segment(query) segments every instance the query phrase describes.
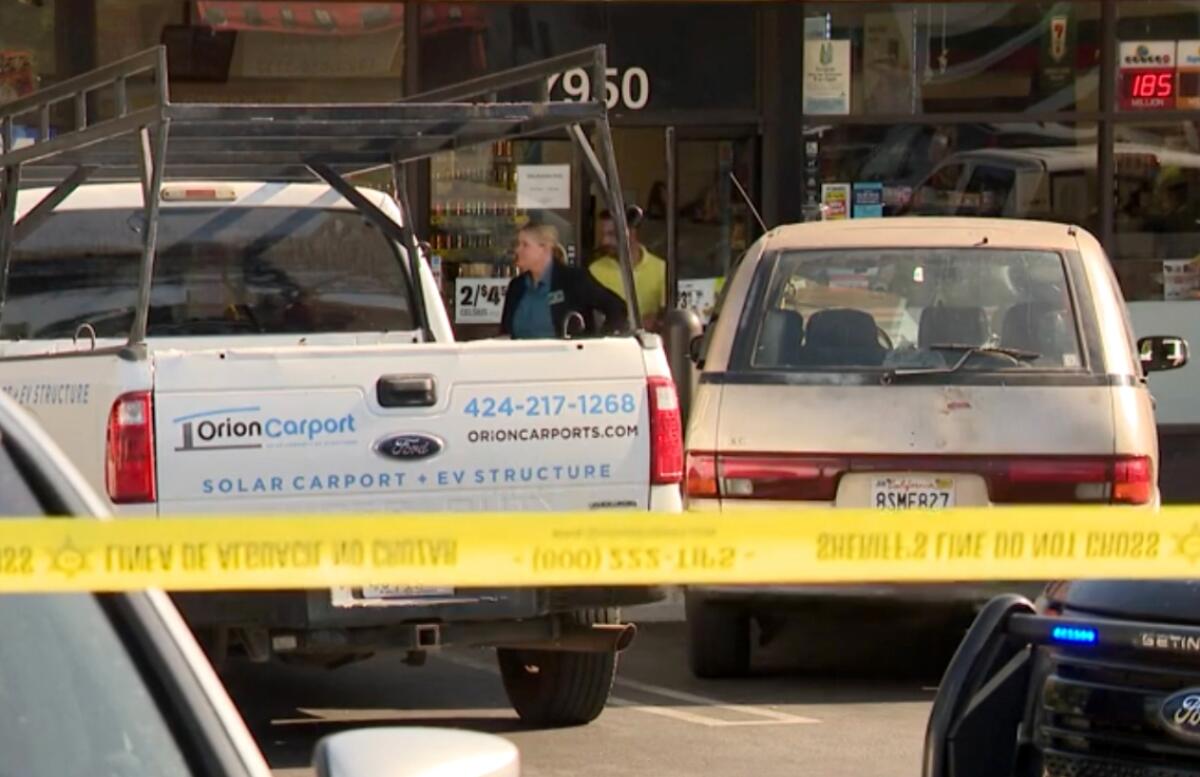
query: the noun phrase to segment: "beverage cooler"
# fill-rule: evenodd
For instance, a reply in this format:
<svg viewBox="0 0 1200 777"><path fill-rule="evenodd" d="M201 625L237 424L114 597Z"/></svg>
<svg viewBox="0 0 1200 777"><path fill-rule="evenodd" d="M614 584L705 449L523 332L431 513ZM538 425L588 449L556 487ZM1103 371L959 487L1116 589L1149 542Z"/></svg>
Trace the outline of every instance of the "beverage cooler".
<svg viewBox="0 0 1200 777"><path fill-rule="evenodd" d="M506 286L516 274L512 252L518 228L530 222L555 225L570 262L576 262L577 189L571 145L558 141L520 140L446 152L434 158L430 166L430 227L428 240L433 249L435 273L457 336L461 341L497 336Z"/></svg>

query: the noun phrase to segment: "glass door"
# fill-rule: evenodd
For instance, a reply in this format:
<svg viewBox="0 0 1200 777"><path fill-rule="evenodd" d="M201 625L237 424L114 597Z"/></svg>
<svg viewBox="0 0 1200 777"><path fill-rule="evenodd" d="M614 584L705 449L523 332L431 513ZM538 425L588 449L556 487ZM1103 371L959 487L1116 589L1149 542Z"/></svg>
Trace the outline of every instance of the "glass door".
<svg viewBox="0 0 1200 777"><path fill-rule="evenodd" d="M752 199L757 195L757 143L754 137L701 139L684 139L677 141L677 185L675 194L676 232L674 263L676 283L675 298L677 307L693 307L707 321L716 297L735 262L761 231L752 210L735 185L734 176Z"/></svg>

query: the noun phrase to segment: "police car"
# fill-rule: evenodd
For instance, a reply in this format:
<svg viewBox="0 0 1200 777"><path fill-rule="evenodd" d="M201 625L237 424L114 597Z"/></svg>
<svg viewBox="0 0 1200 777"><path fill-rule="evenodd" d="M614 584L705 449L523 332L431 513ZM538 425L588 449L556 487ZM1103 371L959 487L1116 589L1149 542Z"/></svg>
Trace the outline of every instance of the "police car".
<svg viewBox="0 0 1200 777"><path fill-rule="evenodd" d="M1167 581L1080 581L1053 583L1035 603L1016 595L998 596L982 610L945 673L928 723L923 774L927 777L989 774L1016 777L1084 777L1196 774L1200 758L1200 591L1196 580Z"/></svg>

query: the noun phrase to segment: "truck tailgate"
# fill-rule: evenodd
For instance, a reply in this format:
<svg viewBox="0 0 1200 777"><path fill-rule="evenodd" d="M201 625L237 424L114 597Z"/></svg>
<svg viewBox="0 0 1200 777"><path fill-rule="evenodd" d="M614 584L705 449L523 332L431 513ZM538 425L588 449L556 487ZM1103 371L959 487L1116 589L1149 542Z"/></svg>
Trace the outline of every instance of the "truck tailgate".
<svg viewBox="0 0 1200 777"><path fill-rule="evenodd" d="M649 418L645 369L639 344L631 338L580 341L487 341L455 344L265 347L194 350L154 349L155 416L159 510L166 515L184 513L361 510L416 511L545 510L649 507Z"/></svg>

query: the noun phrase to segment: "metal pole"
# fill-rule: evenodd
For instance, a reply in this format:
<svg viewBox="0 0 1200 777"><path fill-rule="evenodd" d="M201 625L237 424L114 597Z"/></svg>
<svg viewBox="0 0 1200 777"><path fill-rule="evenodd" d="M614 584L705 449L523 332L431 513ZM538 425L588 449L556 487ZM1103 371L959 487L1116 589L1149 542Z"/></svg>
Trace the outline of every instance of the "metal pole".
<svg viewBox="0 0 1200 777"><path fill-rule="evenodd" d="M16 203L19 186L20 164L4 168L0 173L0 178L3 182L3 188L0 192L0 206L3 210L0 214L0 318L2 318L3 307L7 294L7 286L15 237ZM13 146L13 124L12 117L5 117L0 127L0 150L10 150Z"/></svg>
<svg viewBox="0 0 1200 777"><path fill-rule="evenodd" d="M720 141L718 145L718 200L721 213L720 220L720 234L719 251L723 277L728 277L732 263L731 250L732 226L732 201L730 180L732 176L733 156L732 143L728 141Z"/></svg>
<svg viewBox="0 0 1200 777"><path fill-rule="evenodd" d="M588 170L597 186L603 190L608 187L607 177L596 154L583 130L577 123L570 127L570 136L574 140L576 147L581 153L586 164Z"/></svg>
<svg viewBox="0 0 1200 777"><path fill-rule="evenodd" d="M601 158L606 170L607 184L605 192L616 233L618 258L621 269L628 318L631 331L640 331L642 327L632 268L632 261L629 248L629 235L623 193L621 189L611 134L607 118L597 120L597 132Z"/></svg>
<svg viewBox="0 0 1200 777"><path fill-rule="evenodd" d="M397 204L401 211L401 216L405 226L404 233L406 237L405 248L409 255L409 270L411 278L415 317L426 341L433 342L433 336L424 302L423 289L420 272L421 255L412 218L412 210L408 206L409 184L407 163L394 163L392 164L393 182ZM442 289L436 289L436 293L440 297Z"/></svg>
<svg viewBox="0 0 1200 777"><path fill-rule="evenodd" d="M607 76L607 51L605 46L597 46L593 52L592 72L590 76L592 99L601 105L607 106L606 96L607 92L606 86Z"/></svg>
<svg viewBox="0 0 1200 777"><path fill-rule="evenodd" d="M157 245L158 226L168 133L168 122L164 120L153 125L153 140L145 127L138 133L141 146L140 162L146 220L140 271L137 305L129 341L130 346L143 342L146 336Z"/></svg>
<svg viewBox="0 0 1200 777"><path fill-rule="evenodd" d="M677 164L676 127L668 126L665 131L667 192L666 196L667 268L668 309L677 307L679 298L678 287L677 226Z"/></svg>
<svg viewBox="0 0 1200 777"><path fill-rule="evenodd" d="M12 236L13 243L18 242L35 229L52 213L54 209L82 184L96 168L88 166L79 166L33 207L27 211L15 224Z"/></svg>
<svg viewBox="0 0 1200 777"><path fill-rule="evenodd" d="M618 259L621 270L628 320L629 331L641 331L642 327L632 268L632 260L629 249L629 236L623 192L621 188L609 122L606 114L595 122L600 156L605 169L606 184L604 190L616 233ZM605 46L599 46L594 49L594 58L592 71L592 88L593 96L599 95L598 101L601 106L605 106L604 89L607 67L607 55Z"/></svg>
<svg viewBox="0 0 1200 777"><path fill-rule="evenodd" d="M1115 254L1115 162L1114 158L1115 128L1113 124L1116 78L1115 56L1117 49L1116 2L1101 2L1102 47L1100 89L1100 106L1102 117L1100 121L1098 137L1098 155L1099 239L1106 253L1113 258Z"/></svg>

